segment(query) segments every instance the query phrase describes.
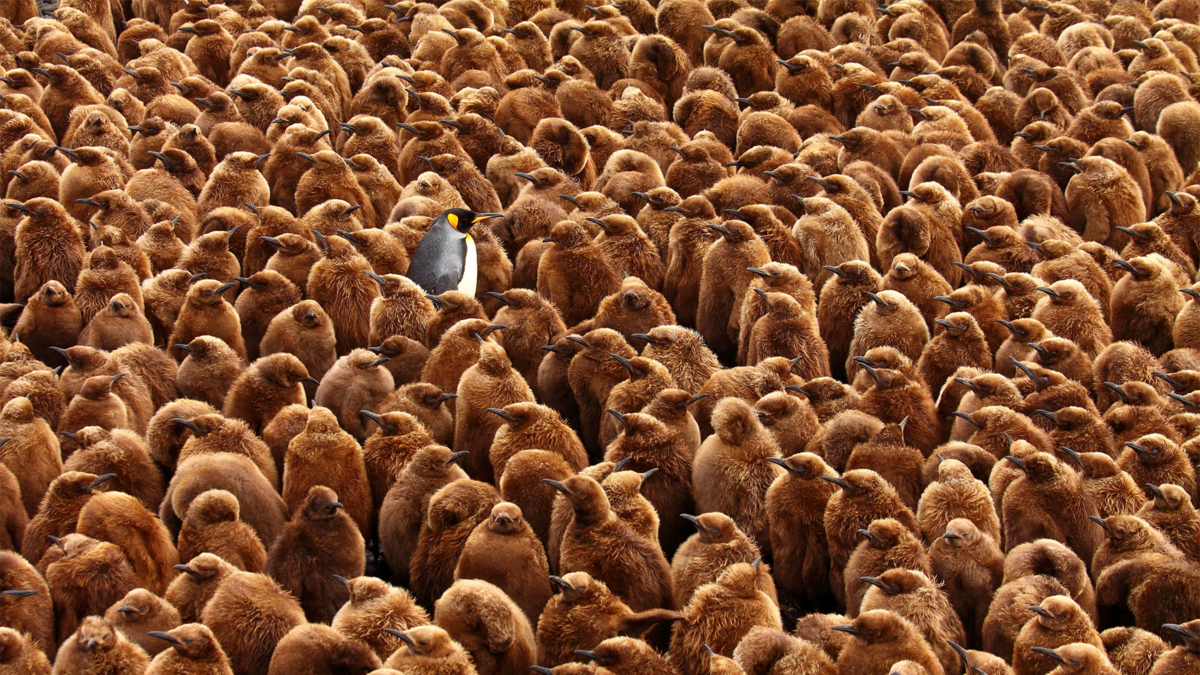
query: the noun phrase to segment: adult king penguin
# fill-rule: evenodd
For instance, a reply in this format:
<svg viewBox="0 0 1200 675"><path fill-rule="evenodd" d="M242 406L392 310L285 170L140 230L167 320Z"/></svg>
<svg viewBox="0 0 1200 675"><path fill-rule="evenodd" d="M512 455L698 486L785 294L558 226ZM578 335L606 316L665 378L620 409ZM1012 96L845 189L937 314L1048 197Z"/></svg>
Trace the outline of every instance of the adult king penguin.
<svg viewBox="0 0 1200 675"><path fill-rule="evenodd" d="M466 209L455 208L444 212L434 221L414 252L406 275L427 292L436 295L452 290L457 290L471 296L475 295L478 272L476 248L469 231L475 223L492 218L503 217L503 214L493 213L478 214Z"/></svg>

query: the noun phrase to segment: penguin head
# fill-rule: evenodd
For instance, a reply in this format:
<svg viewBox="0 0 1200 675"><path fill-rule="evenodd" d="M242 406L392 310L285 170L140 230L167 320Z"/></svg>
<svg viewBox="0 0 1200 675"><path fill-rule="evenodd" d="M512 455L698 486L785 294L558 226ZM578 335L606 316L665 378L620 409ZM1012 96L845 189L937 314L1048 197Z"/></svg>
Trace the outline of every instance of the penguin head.
<svg viewBox="0 0 1200 675"><path fill-rule="evenodd" d="M470 210L459 208L453 208L443 213L442 217L446 219L450 226L459 232L464 234L468 232L474 224L491 218L502 217L503 214L489 213L478 214Z"/></svg>

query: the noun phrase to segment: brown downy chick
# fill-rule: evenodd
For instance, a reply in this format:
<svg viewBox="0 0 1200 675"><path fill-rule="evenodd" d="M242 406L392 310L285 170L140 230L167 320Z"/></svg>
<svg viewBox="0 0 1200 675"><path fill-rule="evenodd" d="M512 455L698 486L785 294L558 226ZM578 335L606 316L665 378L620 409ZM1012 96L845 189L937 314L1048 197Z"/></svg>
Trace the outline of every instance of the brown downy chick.
<svg viewBox="0 0 1200 675"><path fill-rule="evenodd" d="M700 300L696 321L697 330L704 336L711 349L718 355L732 361L738 351L736 343L739 333L740 310L755 274L743 270L754 267L760 268L770 262L770 254L766 246L749 225L742 221L735 220L708 226L722 235L705 254L700 286ZM727 276L730 269L739 271L734 277Z"/></svg>
<svg viewBox="0 0 1200 675"><path fill-rule="evenodd" d="M1125 448L1117 460L1118 467L1130 474L1136 484L1144 486L1148 484L1159 485L1166 483L1178 485L1190 494L1196 494L1196 482L1194 470L1184 453L1177 444L1161 434L1151 434L1125 443ZM1153 492L1147 489L1145 495L1153 498Z"/></svg>
<svg viewBox="0 0 1200 675"><path fill-rule="evenodd" d="M235 672L249 672L266 673L276 646L292 629L305 623L304 612L294 596L266 575L235 571L225 579L215 591L200 617L200 622L209 628L226 654ZM251 632L245 620L249 616L256 617L255 630Z"/></svg>
<svg viewBox="0 0 1200 675"><path fill-rule="evenodd" d="M906 444L904 437L907 422L906 418L897 423L886 424L864 441L855 445L844 465L843 470L869 469L877 472L894 487L905 505L915 512L921 491L921 477L925 459L919 450Z"/></svg>
<svg viewBox="0 0 1200 675"><path fill-rule="evenodd" d="M223 411L226 416L241 419L247 423L253 431L260 432L281 409L292 404L306 405L304 383L315 385L320 384L309 375L303 363L290 354L273 354L259 359L240 375L228 391Z"/></svg>
<svg viewBox="0 0 1200 675"><path fill-rule="evenodd" d="M683 513L681 517L690 522L697 530L676 552L672 560L672 572L676 604L682 607L688 605L697 589L706 584L715 582L726 568L735 563L752 563L761 556L758 548L729 517L721 513L706 513L698 517ZM771 582L769 592L773 593L774 584Z"/></svg>
<svg viewBox="0 0 1200 675"><path fill-rule="evenodd" d="M942 581L954 610L962 620L965 636L971 643L978 643L981 638L983 625L996 589L1002 584L1004 557L994 538L981 532L968 518L956 518L948 523L944 533L932 543L929 553L930 566L935 576Z"/></svg>
<svg viewBox="0 0 1200 675"><path fill-rule="evenodd" d="M1040 604L1029 608L1036 616L1022 628L1014 645L1013 662L1014 672L1042 674L1048 673L1058 665L1057 660L1033 648L1038 647L1050 650L1066 645L1083 642L1103 651L1103 646L1098 633L1083 610L1069 597L1058 595L1043 599Z"/></svg>
<svg viewBox="0 0 1200 675"><path fill-rule="evenodd" d="M1097 549L1091 565L1092 578L1099 579L1104 571L1123 561L1151 556L1174 560L1184 560L1184 554L1177 548L1158 530L1135 516L1125 515L1117 515L1104 518L1092 515L1091 520L1104 531L1106 537Z"/></svg>
<svg viewBox="0 0 1200 675"><path fill-rule="evenodd" d="M306 383L305 392L315 394L319 379L324 377L337 360L335 329L332 319L315 300L303 300L285 308L271 319L260 342L260 353L262 357L285 353L292 355L302 363L314 381Z"/></svg>
<svg viewBox="0 0 1200 675"><path fill-rule="evenodd" d="M958 666L959 656L952 645L965 640L964 628L947 595L931 577L921 572L909 569L899 568L888 570L873 578L863 578L871 585L862 602L862 611L883 610L891 611L913 623L929 643L945 671L954 672Z"/></svg>
<svg viewBox="0 0 1200 675"><path fill-rule="evenodd" d="M101 310L105 307L112 296L121 293L129 294L139 305L143 302L140 283L135 272L126 264L120 261L113 249L102 245L91 252L87 257L76 281L74 297L81 312L85 326Z"/></svg>
<svg viewBox="0 0 1200 675"><path fill-rule="evenodd" d="M610 410L610 415L618 420L622 432L609 447L605 457L606 462L621 463L628 471L641 473L639 491L657 512L665 515L683 513L694 510L692 455L683 438L672 433L670 428L647 414L637 413L621 414ZM651 544L660 545L664 552L673 552L687 535L687 528L682 522L670 517L660 518L649 538ZM618 504L612 504L621 516Z"/></svg>
<svg viewBox="0 0 1200 675"><path fill-rule="evenodd" d="M1127 340L1141 343L1157 357L1174 347L1169 335L1173 328L1176 316L1183 307L1183 298L1177 290L1178 282L1170 272L1170 268L1160 262L1161 257L1153 254L1128 261L1117 259L1114 263L1129 273L1113 287L1112 306L1112 331L1114 340ZM1142 307L1140 311L1133 312L1133 307Z"/></svg>
<svg viewBox="0 0 1200 675"><path fill-rule="evenodd" d="M308 618L323 621L331 620L348 596L348 591L333 575L351 578L361 576L364 570L363 538L350 515L343 511L335 491L316 484L308 492L303 502L295 510L292 519L268 552L264 571L279 582L282 588L296 595Z"/></svg>
<svg viewBox="0 0 1200 675"><path fill-rule="evenodd" d="M205 273L207 279L225 283L232 281L241 271L237 256L230 248L230 241L240 227L235 225L232 231L214 231L195 238L182 252L176 266L194 274ZM209 210L202 213L211 213ZM236 217L241 217L240 212Z"/></svg>
<svg viewBox="0 0 1200 675"><path fill-rule="evenodd" d="M377 284L362 272L371 268L365 258L355 250L350 242L340 237L318 238L324 243L325 257L313 265L307 284L307 293L310 299L317 301L328 314L336 328L338 353L345 354L356 348L365 348L369 346L370 308L374 299L380 295Z"/></svg>
<svg viewBox="0 0 1200 675"><path fill-rule="evenodd" d="M1065 543L1083 559L1090 560L1095 549L1099 545L1101 532L1083 523L1083 519L1095 512L1095 507L1082 487L1080 476L1049 454L1037 452L1022 459L1009 456L1004 459L1022 470L1024 475L1013 482L1003 494L1002 507L1002 518L1005 531L1005 545L1009 550L1020 544L1041 538L1054 539Z"/></svg>
<svg viewBox="0 0 1200 675"><path fill-rule="evenodd" d="M78 344L107 351L114 351L127 344L139 342L152 345L154 339L152 327L140 309L134 298L123 292L113 296L107 305L96 314L79 335Z"/></svg>
<svg viewBox="0 0 1200 675"><path fill-rule="evenodd" d="M316 407L311 410L304 432L290 441L284 463L282 496L293 512L302 506L314 486L327 486L337 492L350 518L365 532L367 527L372 505L361 448L351 435L339 428L336 417L328 408ZM334 474L329 473L327 462L335 458L340 470Z"/></svg>
<svg viewBox="0 0 1200 675"><path fill-rule="evenodd" d="M415 627L403 632L398 630L390 634L395 636L405 643L393 653L384 663L388 669L404 668L403 672L418 673L422 675L475 675L476 671L472 658L444 629L433 625Z"/></svg>
<svg viewBox="0 0 1200 675"><path fill-rule="evenodd" d="M704 442L697 452L693 474L693 490L698 497L697 508L703 512L721 512L731 516L747 534L765 550L769 550L769 527L765 505L765 494L780 472L767 458L781 456L772 435L762 426L750 405L740 399L729 398L718 403L713 413L712 425L717 433ZM709 487L718 484L738 485L740 489L720 496Z"/></svg>
<svg viewBox="0 0 1200 675"><path fill-rule="evenodd" d="M374 279L380 286L381 296L372 302L371 311L369 340L376 345L380 345L394 335L422 342L426 339L428 325L436 310L434 303L425 295L422 289L406 277L395 274L391 274Z"/></svg>
<svg viewBox="0 0 1200 675"><path fill-rule="evenodd" d="M163 599L141 588L132 591L106 611L103 618L134 644L141 648L152 657L170 647L167 643L153 638L149 633L155 631L169 631L179 626L180 620L178 611Z"/></svg>
<svg viewBox="0 0 1200 675"><path fill-rule="evenodd" d="M438 386L420 381L401 386L379 405L376 412L381 415L390 412L405 412L415 417L437 443L448 444L452 442L454 430L454 422L451 408L446 403L455 399L457 394L443 392Z"/></svg>
<svg viewBox="0 0 1200 675"><path fill-rule="evenodd" d="M178 376L178 385L181 394L186 397L206 402L217 408L222 408L228 390L245 369L245 364L235 351L221 339L205 335L196 337L186 345L178 346L187 354L180 366Z"/></svg>
<svg viewBox="0 0 1200 675"><path fill-rule="evenodd" d="M493 342L485 341L479 344L479 360L464 372L458 386L458 398L456 410L454 447L456 451L468 451L479 457L468 456L464 468L469 474L490 481L494 479L487 448L483 444L491 445L491 438L502 423L498 417L488 412L488 408L533 400L533 393L521 375L514 370L503 348Z"/></svg>
<svg viewBox="0 0 1200 675"><path fill-rule="evenodd" d="M515 455L523 450L540 449L560 455L575 472L587 467L587 455L577 435L553 409L530 402L515 402L502 407L488 408L489 412L503 420L498 428L487 452L493 468L493 473L498 479L503 476L507 462Z"/></svg>
<svg viewBox="0 0 1200 675"><path fill-rule="evenodd" d="M364 576L346 580L345 584L350 594L350 600L337 612L330 626L349 638L366 643L382 660L404 645L403 641L387 632L388 629L402 631L429 623L429 616L404 589L391 586L376 578Z"/></svg>
<svg viewBox="0 0 1200 675"><path fill-rule="evenodd" d="M57 356L49 347L67 348L75 344L83 324L80 312L63 283L51 280L42 285L28 300L12 331L22 337L22 341L39 360L52 365L57 364Z"/></svg>
<svg viewBox="0 0 1200 675"><path fill-rule="evenodd" d="M7 439L0 448L0 463L4 463L12 474L17 490L12 496L19 501L28 518L36 518L44 498L51 490L51 486L63 471L63 464L54 431L47 422L37 416L31 400L19 395L5 403L0 416L0 431ZM23 550L19 539L14 541L13 550ZM25 554L33 560L32 554Z"/></svg>
<svg viewBox="0 0 1200 675"><path fill-rule="evenodd" d="M85 618L73 634L63 636L63 642L56 657L59 672L98 673L102 672L121 673L144 673L150 658L137 644L129 640L109 621L98 616Z"/></svg>
<svg viewBox="0 0 1200 675"><path fill-rule="evenodd" d="M684 619L673 627L670 650L671 659L683 673L707 673L708 653L731 655L743 636L757 625L782 630L782 625L774 597L760 589L759 575L769 575L766 563L757 560L752 563L736 563L725 569L715 582L701 586L683 611Z"/></svg>
<svg viewBox="0 0 1200 675"><path fill-rule="evenodd" d="M57 547L46 560L45 573L54 603L59 644L66 642L88 616L101 614L112 604L137 587L138 583L129 562L118 545L93 539L80 534L68 534L56 543Z"/></svg>
<svg viewBox="0 0 1200 675"><path fill-rule="evenodd" d="M618 274L607 261L602 248L590 239L585 228L575 223L558 223L547 238L553 245L542 257L538 267L538 292L562 311L564 323L570 327L593 316L603 298L617 292L620 283Z"/></svg>
<svg viewBox="0 0 1200 675"><path fill-rule="evenodd" d="M470 319L486 319L486 313L479 301L456 290L451 290L436 296L425 295L436 310L434 315L430 317L423 339L426 345L431 348L437 345L442 335L451 327L463 320Z"/></svg>
<svg viewBox="0 0 1200 675"><path fill-rule="evenodd" d="M926 321L927 326L932 332L934 319L938 317L942 308L936 297L948 295L953 290L941 275L928 264L912 253L902 253L893 258L891 269L883 280L882 289L900 292L916 306Z"/></svg>
<svg viewBox="0 0 1200 675"><path fill-rule="evenodd" d="M127 430L106 431L98 427L84 427L74 438L82 448L73 454L62 466L65 471L76 471L101 475L116 472L117 476L107 489L111 491L123 491L135 497L147 507L157 507L163 499L163 480L160 472L150 457L145 444L137 434ZM25 413L32 416L32 410Z"/></svg>
<svg viewBox="0 0 1200 675"><path fill-rule="evenodd" d="M772 392L761 398L754 406L760 421L774 437L780 448L803 447L820 432L820 421L806 397L802 398L791 395L788 389L783 392Z"/></svg>
<svg viewBox="0 0 1200 675"><path fill-rule="evenodd" d="M240 520L240 505L235 495L223 490L213 490L200 494L192 503L180 529L178 545L181 559L189 560L203 553L212 553L239 569L251 572L261 572L265 562L266 552L261 541L254 530Z"/></svg>
<svg viewBox="0 0 1200 675"><path fill-rule="evenodd" d="M77 528L78 533L103 541L108 541L121 546L137 576L138 584L157 594L165 592L168 583L175 575L173 565L178 563L178 555L165 526L134 497L120 492L107 492L93 496L80 512Z"/></svg>
<svg viewBox="0 0 1200 675"><path fill-rule="evenodd" d="M1112 332L1103 318L1098 304L1077 280L1059 280L1047 287L1038 287L1047 297L1040 300L1034 310L1032 318L1040 322L1054 335L1073 341L1094 360L1112 340Z"/></svg>
<svg viewBox="0 0 1200 675"><path fill-rule="evenodd" d="M874 381L873 386L865 392L860 402L860 410L886 423L900 423L905 419L904 430L908 442L923 453L930 453L939 443L941 432L936 406L923 384L898 370L882 369L862 364L866 371Z"/></svg>
<svg viewBox="0 0 1200 675"><path fill-rule="evenodd" d="M992 365L991 352L984 334L972 316L966 312L955 312L935 321L935 334L921 354L917 367L930 391L936 393L941 392L946 381L961 366L990 369Z"/></svg>
<svg viewBox="0 0 1200 675"><path fill-rule="evenodd" d="M3 574L3 589L0 593L0 614L3 618L5 626L20 633L27 635L31 648L44 654L52 654L56 643L52 600L48 588L35 567L19 555L10 551L0 553L0 570Z"/></svg>
<svg viewBox="0 0 1200 675"><path fill-rule="evenodd" d="M857 617L851 623L834 626L834 630L848 633L856 639L847 644L838 658L839 673L864 673L874 675L885 675L891 672L893 664L901 660L913 661L922 666L931 675L940 675L944 670L929 644L913 624L895 613L885 610L872 610Z"/></svg>
<svg viewBox="0 0 1200 675"><path fill-rule="evenodd" d="M635 611L672 605L670 570L660 550L643 540L613 514L601 487L595 480L582 476L576 476L561 482L548 480L550 485L564 494L574 510L574 519L564 535L559 569L566 571L585 571L605 583ZM598 550L607 550L607 555L597 555Z"/></svg>
<svg viewBox="0 0 1200 675"><path fill-rule="evenodd" d="M52 672L50 662L47 657L29 635L7 627L0 630L0 653L3 659L0 663L4 668L6 672L19 673L30 673L34 675L48 675Z"/></svg>
<svg viewBox="0 0 1200 675"><path fill-rule="evenodd" d="M1197 559L1200 542L1197 526L1200 522L1185 491L1180 486L1167 484L1166 485L1150 486L1155 496L1137 511L1136 515L1160 531L1191 560Z"/></svg>
<svg viewBox="0 0 1200 675"><path fill-rule="evenodd" d="M967 518L984 534L996 541L1000 540L1000 523L987 486L973 477L966 465L956 460L947 459L938 463L938 480L930 485L922 495L917 514L926 541L932 545L945 531L950 521L959 518Z"/></svg>
<svg viewBox="0 0 1200 675"><path fill-rule="evenodd" d="M455 463L466 455L456 455L444 446L430 444L416 451L396 476L396 480L383 498L379 511L380 545L397 578L406 574L418 544L418 539L430 500L439 490L457 480L466 478L466 473Z"/></svg>
<svg viewBox="0 0 1200 675"><path fill-rule="evenodd" d="M71 401L59 422L59 432L75 432L87 426L97 426L106 430L119 429L132 429L129 411L124 401L111 391L115 379L119 380L123 373L116 376L96 376L85 381L80 391ZM69 454L73 442L66 445Z"/></svg>
<svg viewBox="0 0 1200 675"><path fill-rule="evenodd" d="M498 492L490 485L460 478L442 488L430 498L427 517L423 520L415 551L410 561L409 572L413 591L418 600L430 605L453 584L453 571L466 540L477 525L487 519L492 507L501 501Z"/></svg>
<svg viewBox="0 0 1200 675"><path fill-rule="evenodd" d="M880 519L872 522L867 528L859 529L856 534L864 539L851 554L845 569L845 588L847 608L847 616L859 614L862 599L872 584L871 579L887 570L895 568L916 570L928 575L932 574L927 556L920 539L894 519Z"/></svg>
<svg viewBox="0 0 1200 675"><path fill-rule="evenodd" d="M230 672L228 658L214 637L211 630L201 624L191 623L175 627L169 631L152 631L146 634L164 643L166 649L157 655L146 672L151 675L163 675L176 672L213 673L213 674Z"/></svg>
<svg viewBox="0 0 1200 675"><path fill-rule="evenodd" d="M636 614L601 582L594 579L584 572L574 572L560 577L552 576L551 580L561 592L550 599L538 624L538 662L558 665L578 660L577 649L594 649L606 639L622 635L640 635L657 622L680 620L680 613L655 608Z"/></svg>
<svg viewBox="0 0 1200 675"><path fill-rule="evenodd" d="M929 339L929 334L924 319L914 305L897 291L881 291L877 293L865 293L868 302L855 320L853 337L845 364L847 376L855 377L863 365L854 357L862 357L871 349L878 346L887 345L896 349L911 361L917 361ZM826 344L831 344L830 336L826 336Z"/></svg>
<svg viewBox="0 0 1200 675"><path fill-rule="evenodd" d="M825 476L835 477L836 473L817 456L810 453L801 453L774 462L785 471L778 477L766 494L766 505L770 529L773 534L771 541L777 581L781 595L803 597L812 605L825 601L830 580L829 567L829 551L823 520L827 502L837 490L837 486L821 478Z"/></svg>
<svg viewBox="0 0 1200 675"><path fill-rule="evenodd" d="M1080 466L1083 476L1083 486L1094 502L1101 517L1122 514L1135 514L1146 501L1142 488L1135 483L1128 473L1120 469L1112 457L1102 452L1076 453L1067 446L1057 446Z"/></svg>
<svg viewBox="0 0 1200 675"><path fill-rule="evenodd" d="M224 284L214 280L202 279L191 286L188 290L186 299L168 341L171 345L188 344L199 335L210 335L224 341L238 356L242 361L246 361L246 349L241 333L239 316L232 306L224 298L222 293L237 286L237 282L230 281ZM183 350L173 347L174 357L181 362L186 355Z"/></svg>
<svg viewBox="0 0 1200 675"><path fill-rule="evenodd" d="M454 579L478 579L495 585L512 599L532 621L536 621L551 595L548 566L541 543L525 521L519 508L514 504L503 502L493 507L489 519L475 528L460 554ZM514 574L514 570L521 570L520 574Z"/></svg>
<svg viewBox="0 0 1200 675"><path fill-rule="evenodd" d="M343 429L360 440L364 440L368 434L359 410L374 410L395 388L390 372L382 366L389 360L364 349L356 349L336 362L324 375L315 395L314 405L324 407L333 411Z"/></svg>
<svg viewBox="0 0 1200 675"><path fill-rule="evenodd" d="M822 479L842 488L830 497L824 516L825 533L828 541L831 565L831 579L835 595L843 597L845 586L843 572L852 552L859 543L858 530L867 527L874 521L881 518L895 518L907 527L915 536L919 536L920 529L915 517L899 498L894 488L875 472L867 470L848 471L841 477L823 475Z"/></svg>

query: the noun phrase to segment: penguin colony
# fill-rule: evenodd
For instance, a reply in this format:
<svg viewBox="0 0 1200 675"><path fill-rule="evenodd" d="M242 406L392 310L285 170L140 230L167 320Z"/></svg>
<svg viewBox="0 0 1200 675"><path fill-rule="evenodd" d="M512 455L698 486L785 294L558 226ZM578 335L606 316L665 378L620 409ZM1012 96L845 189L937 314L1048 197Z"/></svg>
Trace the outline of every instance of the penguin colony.
<svg viewBox="0 0 1200 675"><path fill-rule="evenodd" d="M31 0L0 0L0 666L0 675L705 675L1200 675L1200 2L1196 0L608 0L591 6L579 0L65 0L48 16Z"/></svg>

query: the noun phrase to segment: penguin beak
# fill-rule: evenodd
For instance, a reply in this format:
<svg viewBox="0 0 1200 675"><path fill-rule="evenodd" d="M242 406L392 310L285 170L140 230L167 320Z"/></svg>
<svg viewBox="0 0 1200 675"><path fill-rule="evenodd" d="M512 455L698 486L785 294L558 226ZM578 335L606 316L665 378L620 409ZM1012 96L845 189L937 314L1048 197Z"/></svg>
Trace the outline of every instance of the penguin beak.
<svg viewBox="0 0 1200 675"><path fill-rule="evenodd" d="M482 214L476 214L476 217L470 222L475 223L494 218L503 218L505 214L497 213L486 213Z"/></svg>
<svg viewBox="0 0 1200 675"><path fill-rule="evenodd" d="M88 486L88 490L94 490L103 483L115 478L118 475L114 473L109 473L98 476L95 481Z"/></svg>
<svg viewBox="0 0 1200 675"><path fill-rule="evenodd" d="M625 420L625 415L618 411L610 408L605 411L611 415L619 422L623 429L628 429L627 424Z"/></svg>
<svg viewBox="0 0 1200 675"><path fill-rule="evenodd" d="M1057 654L1053 649L1042 647L1032 647L1031 651L1048 657L1060 663L1064 664L1068 663L1065 659Z"/></svg>
<svg viewBox="0 0 1200 675"><path fill-rule="evenodd" d="M179 645L184 644L180 640L170 635L169 633L161 631L148 631L147 635L167 642L173 645Z"/></svg>
<svg viewBox="0 0 1200 675"><path fill-rule="evenodd" d="M397 629L391 628L384 628L383 631L398 638L411 648L415 648L415 642L403 632Z"/></svg>
<svg viewBox="0 0 1200 675"><path fill-rule="evenodd" d="M1104 519L1094 515L1088 515L1088 519L1095 523L1105 530L1106 533L1111 533L1111 529L1106 523Z"/></svg>
<svg viewBox="0 0 1200 675"><path fill-rule="evenodd" d="M837 631L847 633L854 636L861 636L863 633L849 624L844 625L836 625L831 627L831 629Z"/></svg>
<svg viewBox="0 0 1200 675"><path fill-rule="evenodd" d="M509 423L515 423L517 420L502 409L498 408L490 408L490 407L485 410L499 417Z"/></svg>
<svg viewBox="0 0 1200 675"><path fill-rule="evenodd" d="M568 494L569 490L564 486L562 482L547 478L542 480L543 483L548 485L555 489L564 494Z"/></svg>
<svg viewBox="0 0 1200 675"><path fill-rule="evenodd" d="M1016 466L1023 471L1026 471L1026 466L1024 462L1020 459L1014 456L1009 455L1004 457L1003 459L1012 463Z"/></svg>

